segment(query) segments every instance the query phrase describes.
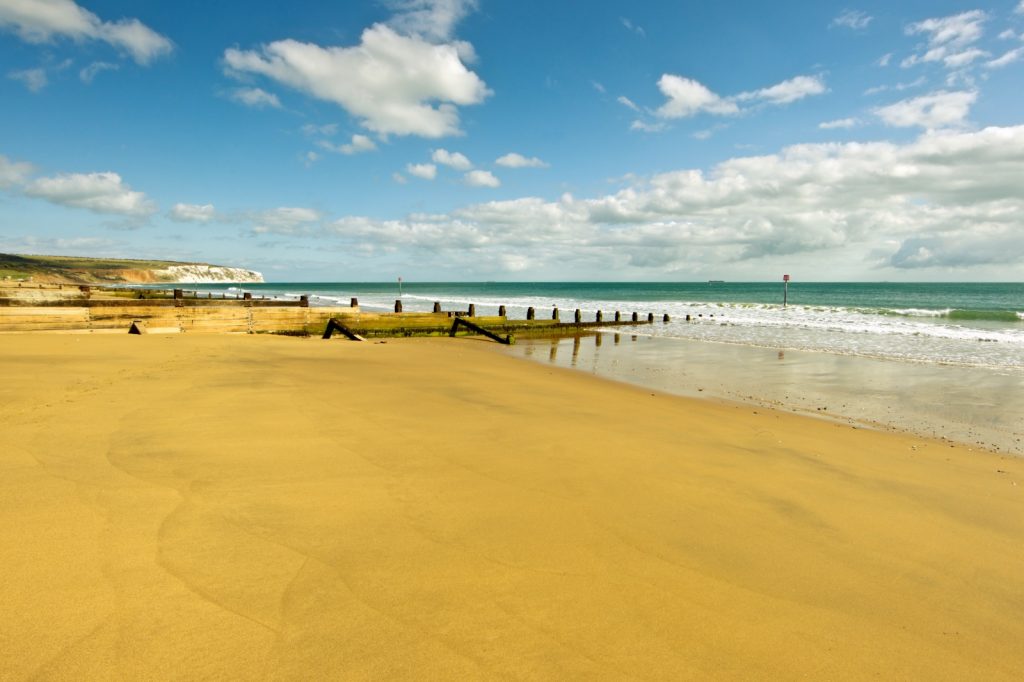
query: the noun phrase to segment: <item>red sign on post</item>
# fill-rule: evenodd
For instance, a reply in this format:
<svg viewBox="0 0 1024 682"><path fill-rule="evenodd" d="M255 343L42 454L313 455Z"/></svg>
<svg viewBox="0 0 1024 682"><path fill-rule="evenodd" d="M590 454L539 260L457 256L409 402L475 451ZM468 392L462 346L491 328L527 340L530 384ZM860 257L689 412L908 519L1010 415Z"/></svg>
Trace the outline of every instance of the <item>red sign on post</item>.
<svg viewBox="0 0 1024 682"><path fill-rule="evenodd" d="M790 281L790 275L788 274L784 274L783 279L784 282L786 282Z"/></svg>

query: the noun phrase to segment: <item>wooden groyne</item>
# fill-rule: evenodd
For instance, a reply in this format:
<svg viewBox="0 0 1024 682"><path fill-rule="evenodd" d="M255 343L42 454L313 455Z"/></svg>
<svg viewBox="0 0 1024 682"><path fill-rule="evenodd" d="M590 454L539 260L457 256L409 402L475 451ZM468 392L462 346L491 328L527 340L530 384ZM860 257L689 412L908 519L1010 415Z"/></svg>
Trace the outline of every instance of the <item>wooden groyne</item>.
<svg viewBox="0 0 1024 682"><path fill-rule="evenodd" d="M23 287L0 286L0 332L128 333L134 326L134 333L268 333L324 336L331 319L346 332L362 337L387 337L491 335L499 340L517 336L570 336L597 332L600 328L654 324L656 315L616 312L605 316L601 311L587 317L579 309L573 312L571 321L563 321L559 308L553 308L548 319L539 319L534 308L528 309L523 319L509 318L506 306L499 306L497 315L480 315L473 303L465 310L443 311L439 303L434 304L434 312L404 312L398 300L393 313L363 311L354 297L349 307L310 307L308 296L292 301L254 299L251 295L217 298L179 289L169 292L157 292L153 290L107 289L86 286L34 285ZM669 322L667 314L660 319ZM461 319L469 324L456 324Z"/></svg>

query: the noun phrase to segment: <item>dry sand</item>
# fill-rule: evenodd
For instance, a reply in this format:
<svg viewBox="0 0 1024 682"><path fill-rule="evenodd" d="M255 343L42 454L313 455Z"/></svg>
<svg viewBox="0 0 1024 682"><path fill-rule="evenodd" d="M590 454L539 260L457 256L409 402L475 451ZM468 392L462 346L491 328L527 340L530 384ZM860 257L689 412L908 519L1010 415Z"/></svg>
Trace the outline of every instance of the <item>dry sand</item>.
<svg viewBox="0 0 1024 682"><path fill-rule="evenodd" d="M414 340L381 344L250 336L54 336L0 336L0 679L520 679L1020 679L1024 669L1024 461L904 435L877 432L756 408L673 397L508 357L474 340Z"/></svg>

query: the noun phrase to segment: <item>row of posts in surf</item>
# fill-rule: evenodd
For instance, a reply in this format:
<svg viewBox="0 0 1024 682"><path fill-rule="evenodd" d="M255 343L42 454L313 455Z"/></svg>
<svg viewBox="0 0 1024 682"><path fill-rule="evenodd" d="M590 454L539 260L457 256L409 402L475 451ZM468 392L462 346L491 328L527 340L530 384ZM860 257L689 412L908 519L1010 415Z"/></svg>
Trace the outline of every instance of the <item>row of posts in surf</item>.
<svg viewBox="0 0 1024 682"><path fill-rule="evenodd" d="M613 319L606 321L618 323L643 323L638 312L632 312L630 321L625 319L620 311L615 311ZM450 316L458 316L477 317L476 304L469 303L467 312L457 311L447 311ZM536 312L534 307L528 307L526 313L526 320L531 321L536 319ZM581 309L575 309L574 314L574 323L579 324L584 322ZM396 299L393 312L398 313L403 313L403 305L401 299ZM557 306L552 309L551 319L556 322L560 321L560 311ZM602 311L598 310L595 315L593 322L598 323L606 322ZM497 313L498 317L507 317L507 309L505 305L499 305ZM432 312L436 314L447 312L442 309L440 302L434 302ZM648 313L646 323L652 323L656 320L654 313ZM662 321L666 323L670 322L670 317L667 313L663 315ZM357 298L351 298L352 307L358 306Z"/></svg>

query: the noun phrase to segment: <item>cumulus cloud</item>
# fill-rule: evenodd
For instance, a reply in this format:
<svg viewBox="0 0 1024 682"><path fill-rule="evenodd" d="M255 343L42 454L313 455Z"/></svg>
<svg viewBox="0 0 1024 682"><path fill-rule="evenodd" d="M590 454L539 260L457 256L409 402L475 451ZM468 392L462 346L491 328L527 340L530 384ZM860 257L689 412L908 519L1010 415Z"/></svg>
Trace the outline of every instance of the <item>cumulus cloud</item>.
<svg viewBox="0 0 1024 682"><path fill-rule="evenodd" d="M211 204L198 205L194 204L178 203L173 206L168 215L173 220L177 222L192 222L205 223L209 222L217 217L215 207Z"/></svg>
<svg viewBox="0 0 1024 682"><path fill-rule="evenodd" d="M659 118L672 119L690 117L702 112L717 114L737 114L739 109L735 102L724 99L696 80L670 74L663 74L657 83L658 87L667 100L655 113Z"/></svg>
<svg viewBox="0 0 1024 682"><path fill-rule="evenodd" d="M823 130L840 129L849 129L860 125L859 119L855 118L844 118L825 122L819 123L818 128Z"/></svg>
<svg viewBox="0 0 1024 682"><path fill-rule="evenodd" d="M874 18L861 11L851 10L845 10L834 18L830 24L830 26L846 27L855 30L861 30L866 28Z"/></svg>
<svg viewBox="0 0 1024 682"><path fill-rule="evenodd" d="M115 21L104 21L92 13L76 4L73 0L3 0L0 4L0 27L14 30L24 41L32 43L47 43L60 36L77 41L92 40L102 41L127 52L138 64L146 65L155 59L170 53L174 46L169 39L157 33L134 18L125 18Z"/></svg>
<svg viewBox="0 0 1024 682"><path fill-rule="evenodd" d="M254 224L253 233L258 234L300 235L308 233L315 224L320 221L322 217L319 211L313 209L298 207L280 207L259 212L249 217Z"/></svg>
<svg viewBox="0 0 1024 682"><path fill-rule="evenodd" d="M350 142L338 145L333 144L326 140L321 140L316 144L325 149L346 155L352 155L377 150L377 145L369 137L359 134L354 134Z"/></svg>
<svg viewBox="0 0 1024 682"><path fill-rule="evenodd" d="M45 199L52 203L69 207L82 208L98 213L142 217L150 215L156 211L156 205L141 192L134 191L123 182L119 174L112 172L87 173L86 174L70 173L36 179L25 186L24 193L29 196Z"/></svg>
<svg viewBox="0 0 1024 682"><path fill-rule="evenodd" d="M456 263L485 263L495 269L516 266L501 260L501 253L528 253L531 266L564 269L585 262L604 270L669 271L701 263L753 268L749 272L764 272L765 262L822 264L823 254L841 254L841 263L855 262L858 270L874 266L892 269L969 267L984 263L1020 263L1024 247L1024 199L1018 190L1024 170L1024 126L965 132L926 133L911 143L836 143L795 145L774 154L733 158L707 170L685 169L636 180L617 192L588 199L565 195L555 201L532 197L473 204L446 214L417 214L393 221L351 216L326 224L325 233L362 250L408 249L440 254Z"/></svg>
<svg viewBox="0 0 1024 682"><path fill-rule="evenodd" d="M4 189L23 184L27 179L33 170L33 166L26 162L13 162L4 155L0 155L0 189Z"/></svg>
<svg viewBox="0 0 1024 682"><path fill-rule="evenodd" d="M431 158L434 163L445 165L457 170L464 171L470 169L473 165L465 155L457 152L452 153L444 149L437 149L433 151Z"/></svg>
<svg viewBox="0 0 1024 682"><path fill-rule="evenodd" d="M435 164L414 164L410 163L406 165L406 170L409 174L422 179L428 180L432 180L436 178L437 168Z"/></svg>
<svg viewBox="0 0 1024 682"><path fill-rule="evenodd" d="M933 129L963 126L973 104L977 98L977 91L939 91L926 95L900 101L890 105L876 108L872 111L886 124L895 127L918 127Z"/></svg>
<svg viewBox="0 0 1024 682"><path fill-rule="evenodd" d="M241 87L233 90L230 94L231 99L250 107L255 108L281 108L282 106L278 97L274 94L268 92L260 88L252 87Z"/></svg>
<svg viewBox="0 0 1024 682"><path fill-rule="evenodd" d="M475 187L483 187L496 188L500 186L500 180L489 171L483 170L474 170L465 174L464 179L467 185Z"/></svg>
<svg viewBox="0 0 1024 682"><path fill-rule="evenodd" d="M496 165L509 168L545 168L550 165L537 157L526 157L518 153L512 152L500 157L495 161Z"/></svg>
<svg viewBox="0 0 1024 682"><path fill-rule="evenodd" d="M958 68L970 63L979 57L977 48L970 47L982 37L984 31L983 24L989 17L983 10L974 10L945 17L928 19L908 25L905 30L907 35L925 35L927 42L923 52L916 53L903 60L901 64L904 68L920 63L941 62L948 68Z"/></svg>
<svg viewBox="0 0 1024 682"><path fill-rule="evenodd" d="M48 77L44 68L33 68L24 70L16 70L8 73L8 78L22 82L29 91L36 93L42 91L48 84Z"/></svg>
<svg viewBox="0 0 1024 682"><path fill-rule="evenodd" d="M477 9L477 0L391 0L388 4L397 14L387 23L397 31L409 35L415 35L434 42L443 42L451 39L456 25L466 16Z"/></svg>
<svg viewBox="0 0 1024 682"><path fill-rule="evenodd" d="M665 74L658 80L658 87L668 100L654 112L657 117L663 119L675 119L691 117L701 113L717 115L733 115L741 113L739 103L775 105L785 105L807 97L824 93L828 90L820 76L798 76L771 86L728 97L720 96L698 81L670 74ZM637 120L632 129L651 131L647 125Z"/></svg>
<svg viewBox="0 0 1024 682"><path fill-rule="evenodd" d="M490 93L483 81L463 64L459 45L433 44L418 36L403 35L382 23L364 30L359 46L352 47L327 47L291 40L275 41L256 50L227 49L223 59L229 73L261 75L310 96L336 104L357 118L364 127L381 135L414 135L431 138L460 134L458 107L481 103Z"/></svg>

